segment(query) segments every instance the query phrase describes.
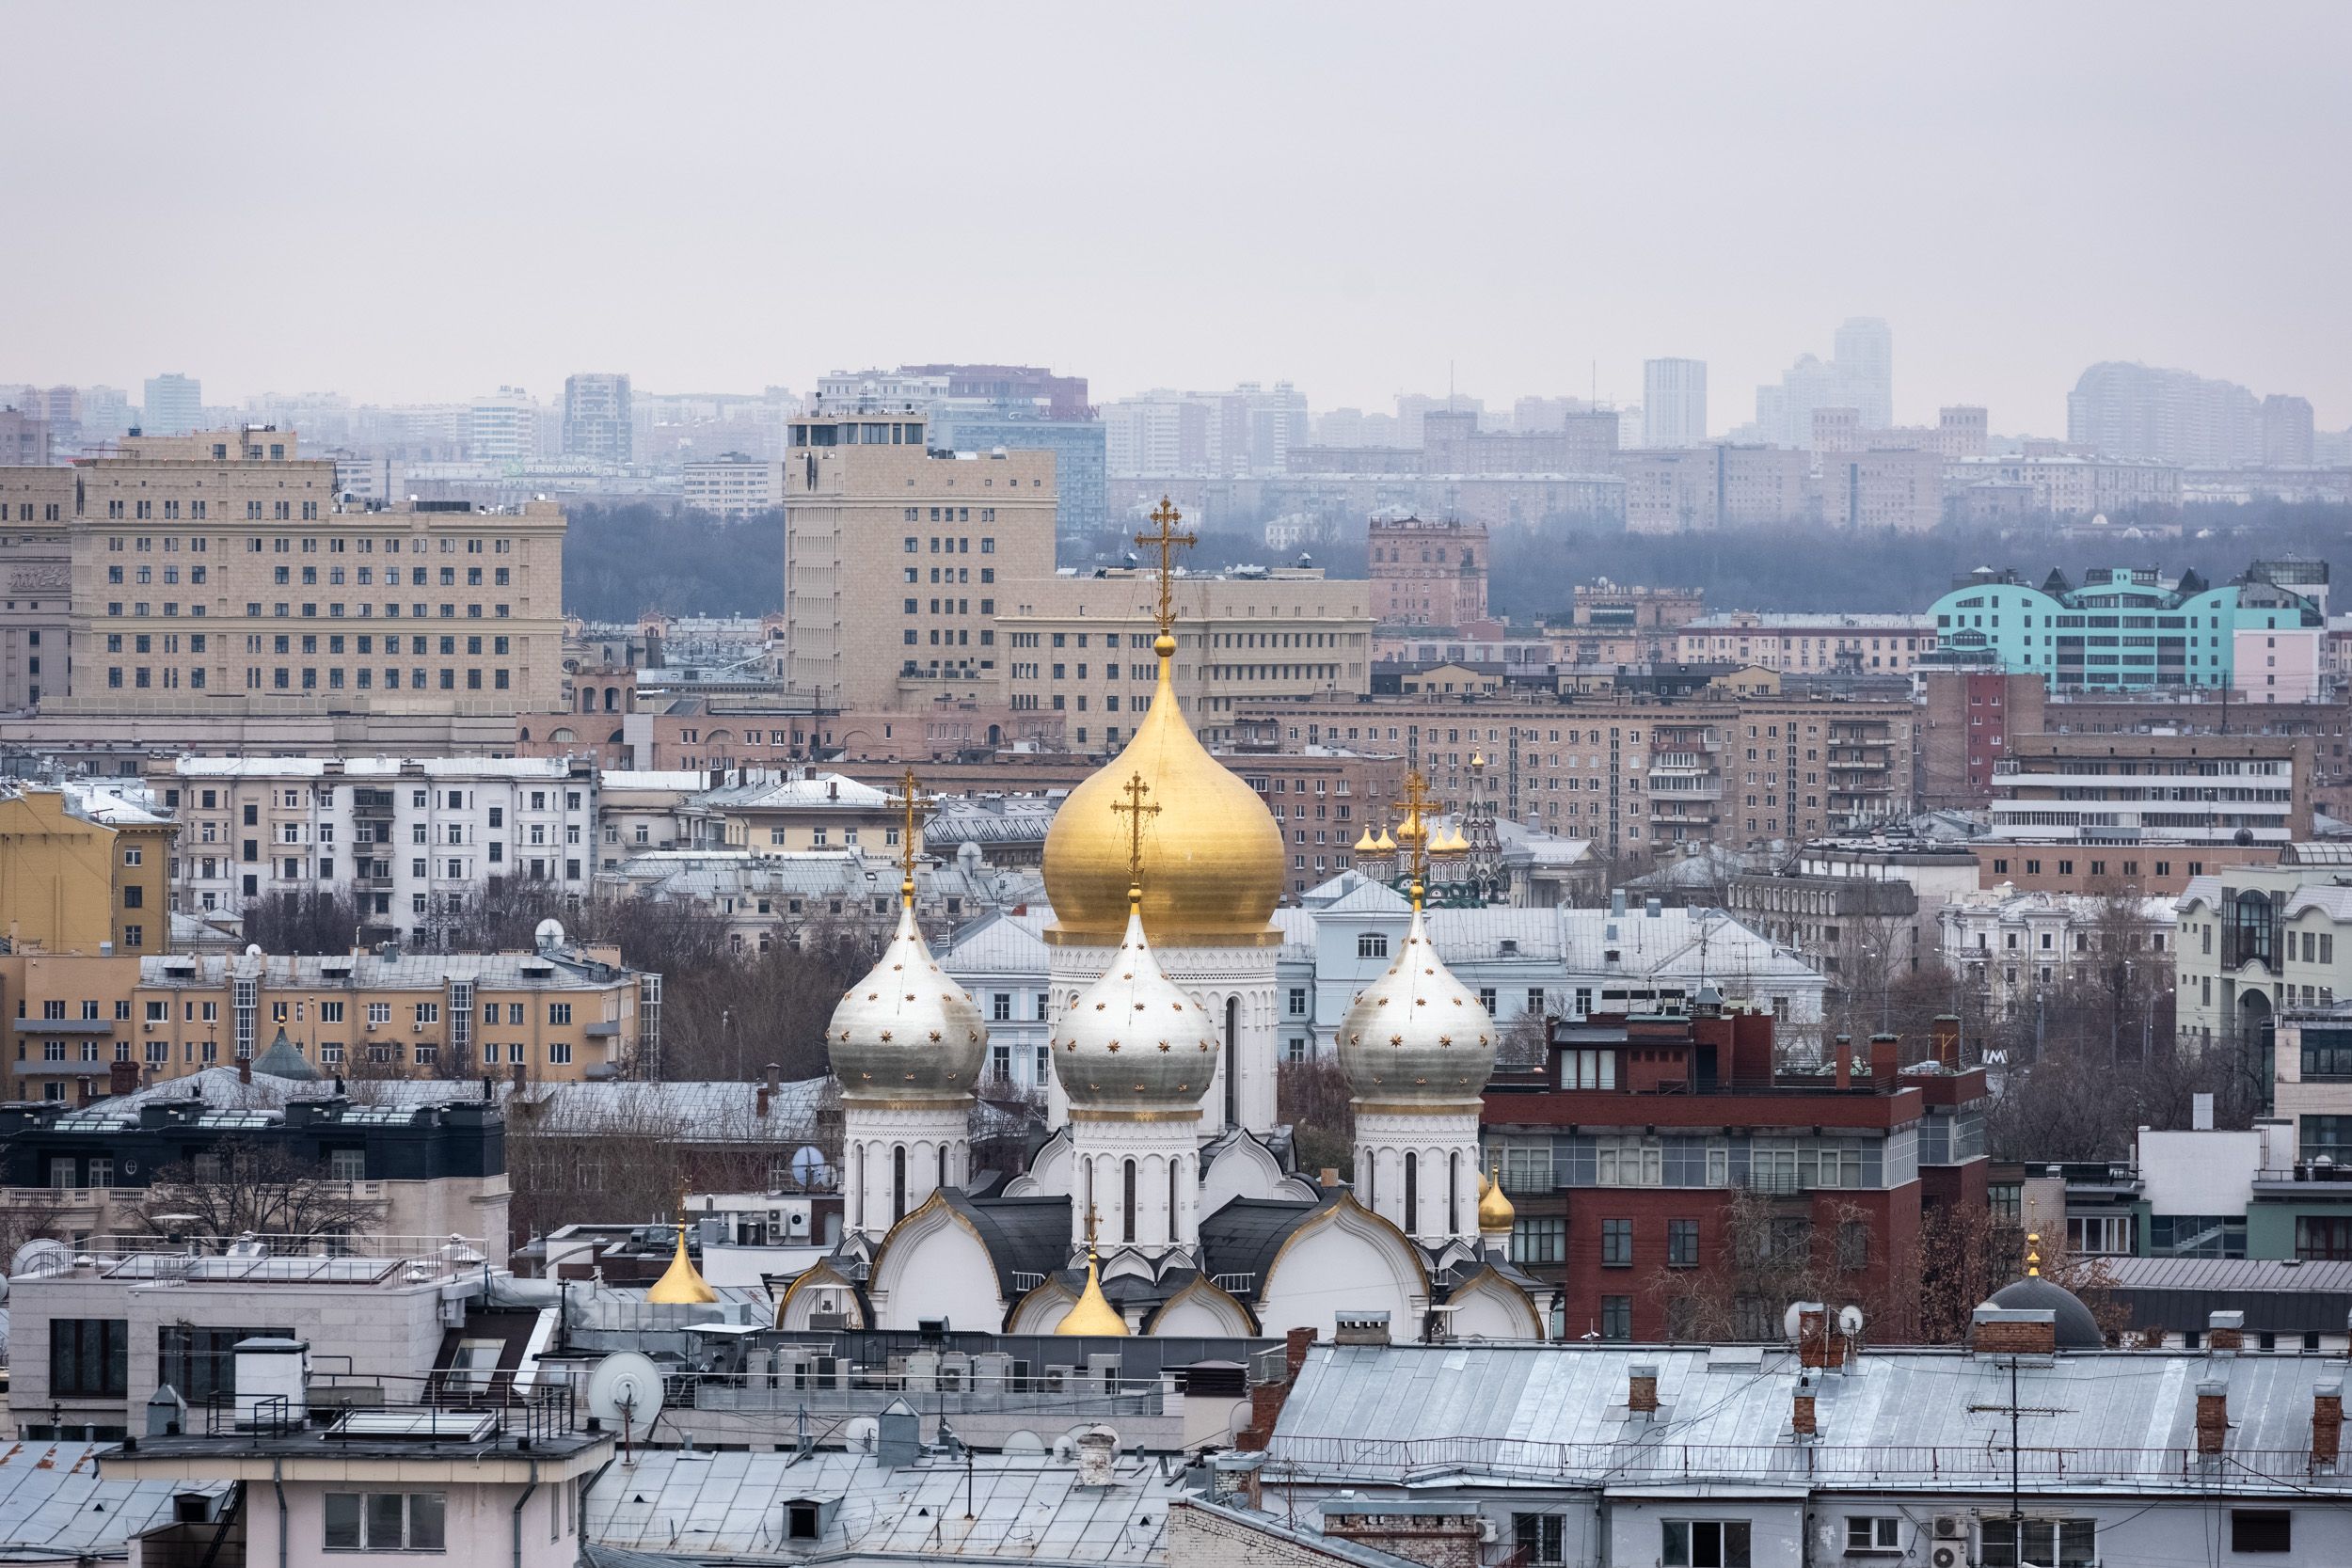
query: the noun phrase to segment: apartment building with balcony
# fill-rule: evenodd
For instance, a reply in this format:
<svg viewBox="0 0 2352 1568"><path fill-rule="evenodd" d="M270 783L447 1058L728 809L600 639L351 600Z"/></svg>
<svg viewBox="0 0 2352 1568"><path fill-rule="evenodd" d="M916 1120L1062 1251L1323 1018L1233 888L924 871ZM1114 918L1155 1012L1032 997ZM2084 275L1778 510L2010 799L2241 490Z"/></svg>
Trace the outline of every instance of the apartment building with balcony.
<svg viewBox="0 0 2352 1568"><path fill-rule="evenodd" d="M2308 736L2245 735L2011 734L1992 775L1994 791L1988 844L2076 847L2101 859L2206 846L2280 846L2311 837L2314 741Z"/></svg>
<svg viewBox="0 0 2352 1568"><path fill-rule="evenodd" d="M624 968L616 951L566 948L559 940L530 953L405 953L389 950L308 956L167 954L148 957L23 953L0 955L0 1012L10 1018L14 1047L6 1065L9 1099L82 1101L121 1086L126 1069L141 1085L257 1059L283 1033L291 1051L323 1076L473 1079L484 1073L563 1081L644 1075L659 1055L660 975Z"/></svg>
<svg viewBox="0 0 2352 1568"><path fill-rule="evenodd" d="M2180 1037L2238 1048L2262 1071L2276 1064L2271 1048L2272 1022L2291 1009L2332 1009L2340 997L2352 1000L2352 872L2341 864L2235 865L2192 879L2176 903L2175 978L2176 1025ZM2282 1088L2279 1110L2288 1113Z"/></svg>
<svg viewBox="0 0 2352 1568"><path fill-rule="evenodd" d="M1874 1037L1859 1071L1851 1052L1836 1051L1829 1072L1794 1073L1776 1064L1773 1019L1701 1004L1680 1018L1598 1013L1549 1022L1547 1059L1540 1070L1498 1073L1485 1095L1486 1150L1516 1209L1510 1257L1537 1278L1564 1286L1566 1307L1559 1337L1654 1341L1690 1337L1676 1316L1677 1277L1726 1268L1736 1195L1764 1198L1772 1245L1809 1248L1821 1265L1850 1283L1847 1299L1883 1299L1897 1269L1915 1253L1923 1213L1936 1204L1983 1204L1990 1170L1984 1148L1985 1072L1961 1064L1958 1024L1949 1021L1908 1068L1894 1037ZM1785 1302L1756 1302L1749 1338L1777 1338Z"/></svg>
<svg viewBox="0 0 2352 1568"><path fill-rule="evenodd" d="M347 893L357 904L361 942L436 942L436 933L474 902L494 879L528 879L584 895L596 871L600 775L591 762L567 758L201 756L173 758L151 776L153 789L182 828L170 872L175 910L238 913L280 894Z"/></svg>

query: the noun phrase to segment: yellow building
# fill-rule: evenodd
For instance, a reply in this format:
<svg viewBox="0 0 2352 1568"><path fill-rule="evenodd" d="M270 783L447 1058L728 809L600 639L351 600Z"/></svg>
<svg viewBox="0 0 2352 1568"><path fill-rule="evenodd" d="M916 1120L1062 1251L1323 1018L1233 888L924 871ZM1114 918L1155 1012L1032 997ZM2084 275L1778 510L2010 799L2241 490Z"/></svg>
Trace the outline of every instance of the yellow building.
<svg viewBox="0 0 2352 1568"><path fill-rule="evenodd" d="M774 855L796 851L859 850L883 858L897 855L900 839L900 811L886 792L840 774L794 768L781 773L746 772L739 779L691 797L678 811L697 843Z"/></svg>
<svg viewBox="0 0 2352 1568"><path fill-rule="evenodd" d="M119 1075L136 1086L261 1056L283 1031L292 1047L322 1075L473 1079L488 1074L565 1082L649 1075L659 1049L660 976L621 967L617 953L560 947L525 953L470 954L358 953L315 957L182 955L146 957L22 953L0 955L0 1007L11 1019L10 1099L67 1099L105 1092Z"/></svg>
<svg viewBox="0 0 2352 1568"><path fill-rule="evenodd" d="M53 952L136 954L163 950L169 942L168 874L177 825L125 796L88 784L15 786L0 798L0 931L19 951L34 946Z"/></svg>

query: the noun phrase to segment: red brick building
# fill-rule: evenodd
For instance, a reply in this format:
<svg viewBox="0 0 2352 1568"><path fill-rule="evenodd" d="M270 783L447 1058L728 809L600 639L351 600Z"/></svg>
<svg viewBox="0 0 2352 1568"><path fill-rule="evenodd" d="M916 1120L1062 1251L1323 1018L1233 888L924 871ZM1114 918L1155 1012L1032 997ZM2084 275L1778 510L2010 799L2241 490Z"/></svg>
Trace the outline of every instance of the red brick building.
<svg viewBox="0 0 2352 1568"><path fill-rule="evenodd" d="M1805 1246L1842 1301L1887 1304L1917 1272L1922 1216L1938 1205L1984 1205L1988 1181L1981 1111L1987 1088L1982 1068L1961 1068L1957 1023L1947 1020L1908 1067L1895 1037L1872 1039L1864 1063L1823 1073L1794 1073L1776 1068L1772 1017L1697 1008L1692 1017L1630 1018L1608 1015L1551 1022L1546 1066L1521 1075L1499 1074L1486 1094L1486 1139L1517 1211L1512 1256L1534 1275L1565 1285L1564 1337L1662 1340L1692 1334L1674 1309L1681 1271L1733 1270L1730 1222L1739 1193L1763 1199L1773 1247ZM1740 1338L1778 1338L1785 1300L1742 1301Z"/></svg>

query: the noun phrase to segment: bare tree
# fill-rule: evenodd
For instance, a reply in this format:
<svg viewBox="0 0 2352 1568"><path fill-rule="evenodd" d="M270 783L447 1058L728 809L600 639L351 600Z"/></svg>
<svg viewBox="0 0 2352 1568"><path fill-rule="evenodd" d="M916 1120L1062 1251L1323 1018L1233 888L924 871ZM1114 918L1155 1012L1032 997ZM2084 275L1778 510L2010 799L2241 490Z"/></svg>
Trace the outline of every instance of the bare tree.
<svg viewBox="0 0 2352 1568"><path fill-rule="evenodd" d="M244 939L273 955L323 955L350 953L357 941L359 920L357 902L348 889L329 886L309 889L274 891L245 905L241 917Z"/></svg>
<svg viewBox="0 0 2352 1568"><path fill-rule="evenodd" d="M1278 1117L1291 1126L1295 1162L1300 1170L1311 1172L1332 1167L1346 1176L1352 1171L1354 1127L1351 1084L1335 1057L1312 1057L1280 1063L1277 1069Z"/></svg>
<svg viewBox="0 0 2352 1568"><path fill-rule="evenodd" d="M336 1239L367 1232L381 1223L383 1204L354 1196L350 1183L332 1179L324 1166L305 1164L280 1144L228 1137L201 1155L158 1168L136 1212L137 1222L151 1233L206 1238L219 1243L247 1233L298 1238L306 1241Z"/></svg>
<svg viewBox="0 0 2352 1568"><path fill-rule="evenodd" d="M1645 1285L1649 1295L1664 1305L1669 1338L1711 1341L1777 1338L1787 1307L1800 1301L1819 1301L1835 1310L1845 1304L1859 1305L1884 1338L1899 1335L1911 1315L1894 1290L1870 1287L1870 1252L1885 1243L1876 1235L1867 1212L1851 1203L1800 1204L1764 1193L1734 1191L1723 1214L1721 1242L1713 1266L1656 1269Z"/></svg>

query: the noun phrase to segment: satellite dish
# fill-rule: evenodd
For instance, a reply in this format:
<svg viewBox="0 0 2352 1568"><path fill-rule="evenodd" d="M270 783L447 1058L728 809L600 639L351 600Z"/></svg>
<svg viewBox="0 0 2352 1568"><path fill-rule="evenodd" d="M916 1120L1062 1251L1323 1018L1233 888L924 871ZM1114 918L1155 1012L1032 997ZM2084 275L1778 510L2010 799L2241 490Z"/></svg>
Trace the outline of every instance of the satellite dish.
<svg viewBox="0 0 2352 1568"><path fill-rule="evenodd" d="M535 944L542 951L548 951L559 946L564 942L565 935L564 928L560 921L549 916L538 923L534 930Z"/></svg>
<svg viewBox="0 0 2352 1568"><path fill-rule="evenodd" d="M68 1265L72 1255L65 1242L53 1238L38 1238L20 1246L14 1254L8 1273L12 1276L58 1272Z"/></svg>
<svg viewBox="0 0 2352 1568"><path fill-rule="evenodd" d="M1041 1437L1034 1432L1024 1429L1009 1433L1000 1444L1000 1451L1006 1454L1042 1455L1048 1451L1047 1446Z"/></svg>
<svg viewBox="0 0 2352 1568"><path fill-rule="evenodd" d="M589 1413L636 1442L644 1439L651 1431L663 1402L664 1382L660 1369L649 1357L634 1352L618 1352L606 1356L592 1370L585 1391Z"/></svg>
<svg viewBox="0 0 2352 1568"><path fill-rule="evenodd" d="M245 951L246 956L251 958L259 958L263 956L263 950L260 944L249 942Z"/></svg>
<svg viewBox="0 0 2352 1568"><path fill-rule="evenodd" d="M826 1184L830 1172L822 1151L813 1146L802 1146L794 1154L791 1161L791 1170L794 1180L805 1189Z"/></svg>
<svg viewBox="0 0 2352 1568"><path fill-rule="evenodd" d="M879 1422L874 1417L857 1417L844 1423L840 1430L849 1451L869 1453L875 1449L879 1434Z"/></svg>
<svg viewBox="0 0 2352 1568"><path fill-rule="evenodd" d="M1784 1327L1785 1337L1793 1343L1801 1337L1801 1315L1799 1304L1792 1303L1784 1312Z"/></svg>
<svg viewBox="0 0 2352 1568"><path fill-rule="evenodd" d="M1851 1337L1860 1333L1864 1323L1863 1314L1858 1306L1850 1304L1840 1308L1838 1322L1840 1332Z"/></svg>

